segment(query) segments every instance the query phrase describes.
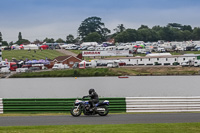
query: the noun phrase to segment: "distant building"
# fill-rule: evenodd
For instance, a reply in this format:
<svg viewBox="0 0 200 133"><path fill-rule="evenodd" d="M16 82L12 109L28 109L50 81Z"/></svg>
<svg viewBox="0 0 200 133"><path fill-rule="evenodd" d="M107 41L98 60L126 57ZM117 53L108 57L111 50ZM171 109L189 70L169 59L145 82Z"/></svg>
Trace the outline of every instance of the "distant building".
<svg viewBox="0 0 200 133"><path fill-rule="evenodd" d="M190 61L200 60L200 54L186 54L184 55L159 55L161 56L157 55L153 56L137 57L125 57L109 58L105 59L106 61L104 62L108 62L108 60L118 60L122 61L126 63L126 65L131 65L129 66L136 65L140 66L145 65L150 65L148 66L153 65L151 66L156 65L172 65L170 66L175 65L179 65L183 62Z"/></svg>
<svg viewBox="0 0 200 133"><path fill-rule="evenodd" d="M55 57L57 58L53 59L54 64L57 63L67 64L71 69L72 67L77 61L79 64L82 60L74 56L58 56L60 57Z"/></svg>

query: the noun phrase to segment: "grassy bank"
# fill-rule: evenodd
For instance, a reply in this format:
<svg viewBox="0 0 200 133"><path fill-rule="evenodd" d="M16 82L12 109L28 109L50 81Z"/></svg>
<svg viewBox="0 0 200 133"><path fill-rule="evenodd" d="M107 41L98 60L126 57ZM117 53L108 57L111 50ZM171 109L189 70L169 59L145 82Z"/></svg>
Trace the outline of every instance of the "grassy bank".
<svg viewBox="0 0 200 133"><path fill-rule="evenodd" d="M2 56L3 60L8 59L9 61L13 59L11 58L14 58L18 60L23 59L21 60L26 60L26 58L31 60L34 59L38 60L39 59L47 59L45 58L51 59L55 59L53 58L60 56L61 56L65 55L55 50L45 50L39 51L41 50L36 50L36 52L34 52L34 50L29 51L27 50L13 50L7 51L9 50L5 50L3 51L2 52Z"/></svg>
<svg viewBox="0 0 200 133"><path fill-rule="evenodd" d="M0 131L1 133L14 132L23 132L34 133L38 133L42 132L42 133L46 132L51 133L59 133L70 132L77 133L75 132L81 133L85 132L90 133L128 133L126 132L136 133L140 132L141 133L185 133L199 133L200 131L200 123L176 123L172 124L166 123L164 124L127 124L107 125L69 125L49 126L20 126L0 127Z"/></svg>
<svg viewBox="0 0 200 133"><path fill-rule="evenodd" d="M140 76L155 76L172 75L199 75L200 69L200 68L196 67L166 67L160 66L156 66L154 67L135 67L121 68L113 69L111 70L115 71L121 75Z"/></svg>
<svg viewBox="0 0 200 133"><path fill-rule="evenodd" d="M25 73L16 74L11 76L11 78L22 78L39 77L84 77L101 76L117 76L120 74L113 72L115 71L110 71L110 69L106 68L93 68L95 69L89 68L91 69L71 69L61 70L57 70L41 72Z"/></svg>
<svg viewBox="0 0 200 133"><path fill-rule="evenodd" d="M12 75L10 78L24 78L43 77L84 77L103 76L125 76L123 75L132 76L153 76L172 75L199 75L200 73L200 68L198 67L124 67L122 68L99 68L79 69L74 69L58 70L46 71L42 72L22 73Z"/></svg>

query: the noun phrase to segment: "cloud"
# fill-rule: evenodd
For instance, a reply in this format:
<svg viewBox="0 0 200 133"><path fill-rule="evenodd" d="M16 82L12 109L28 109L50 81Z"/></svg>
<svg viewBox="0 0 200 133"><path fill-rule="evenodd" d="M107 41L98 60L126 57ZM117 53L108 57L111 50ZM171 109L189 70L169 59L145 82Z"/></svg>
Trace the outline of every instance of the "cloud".
<svg viewBox="0 0 200 133"><path fill-rule="evenodd" d="M200 27L199 20L200 22L200 14L197 13L200 11L198 0L192 0L188 2L187 0L179 0L175 1L169 0L139 0L141 1L133 0L122 1L118 0L100 1L94 0L90 0L86 2L82 0L75 1L71 0L59 0L55 2L54 0L20 0L20 4L14 0L8 0L7 5L10 5L9 9L4 7L0 5L0 18L5 18L0 20L0 30L3 35L3 39L7 41L17 41L19 32L23 32L22 33L23 38L28 39L32 41L36 39L43 40L45 37L57 39L60 38L65 39L68 34L73 34L76 38L78 28L83 20L88 17L95 16L102 18L102 22L104 22L106 27L113 32L113 29L117 27L118 24L123 24L127 28L132 28L137 29L142 24L147 25L150 27L157 25L165 26L169 23L175 22L186 25L190 25L194 27ZM20 5L24 2L25 6Z"/></svg>
<svg viewBox="0 0 200 133"><path fill-rule="evenodd" d="M18 33L21 32L24 39L29 39L27 40L33 41L37 39L42 40L43 40L47 37L56 39L61 38L65 40L67 35L72 34L76 37L77 35L77 28L79 25L79 23L73 22L57 22L55 23L51 23L43 25L33 26L28 27L24 28L16 28L18 27L12 28L8 28L2 29L3 39L9 41L14 41L14 42L18 40Z"/></svg>

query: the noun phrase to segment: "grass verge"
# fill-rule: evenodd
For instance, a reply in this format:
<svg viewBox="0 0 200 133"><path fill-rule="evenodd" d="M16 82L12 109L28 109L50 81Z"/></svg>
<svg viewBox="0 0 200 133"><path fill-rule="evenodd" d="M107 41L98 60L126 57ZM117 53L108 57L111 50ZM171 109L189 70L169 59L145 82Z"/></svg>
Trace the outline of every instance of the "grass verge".
<svg viewBox="0 0 200 133"><path fill-rule="evenodd" d="M8 117L23 116L51 116L66 115L70 115L70 112L69 111L65 113L6 113L0 114L0 117Z"/></svg>
<svg viewBox="0 0 200 133"><path fill-rule="evenodd" d="M62 70L46 71L40 72L24 73L20 73L12 75L10 78L26 78L45 77L87 77L106 76L120 76L124 75L131 76L154 76L173 75L199 75L200 73L200 68L198 67L125 67L121 68L98 68L78 69L70 69Z"/></svg>
<svg viewBox="0 0 200 133"><path fill-rule="evenodd" d="M15 133L19 132L38 133L42 133L46 132L51 133L59 133L70 132L77 133L75 132L82 133L86 132L89 133L199 133L200 131L200 123L167 123L163 124L131 124L103 125L69 125L49 126L20 126L4 127L0 127L0 132L3 133L7 133L7 132L11 133L11 132Z"/></svg>
<svg viewBox="0 0 200 133"><path fill-rule="evenodd" d="M48 71L40 72L24 73L15 74L10 77L12 78L24 78L41 77L84 77L101 76L117 76L121 74L117 73L116 73L107 68L92 68L88 69L72 69L60 70Z"/></svg>

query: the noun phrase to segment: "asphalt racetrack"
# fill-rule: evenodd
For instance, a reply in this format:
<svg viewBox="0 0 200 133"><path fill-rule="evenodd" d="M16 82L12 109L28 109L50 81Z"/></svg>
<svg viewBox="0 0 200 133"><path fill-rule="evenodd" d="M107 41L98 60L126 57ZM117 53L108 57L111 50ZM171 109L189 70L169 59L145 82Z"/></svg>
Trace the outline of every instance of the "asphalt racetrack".
<svg viewBox="0 0 200 133"><path fill-rule="evenodd" d="M79 117L74 117L69 115L55 116L24 116L0 117L0 126L22 126L51 125L78 125L83 124L81 125L94 124L124 124L145 123L183 123L200 122L200 113L158 113L154 114L111 114L107 116L102 117L97 115L93 116L85 116L83 115Z"/></svg>

